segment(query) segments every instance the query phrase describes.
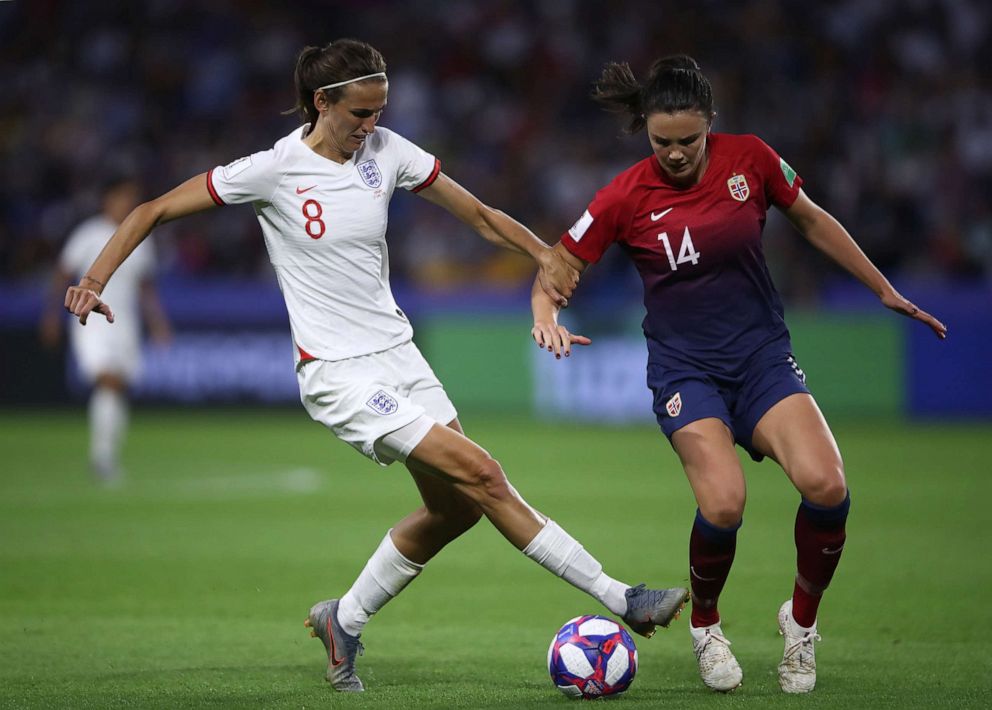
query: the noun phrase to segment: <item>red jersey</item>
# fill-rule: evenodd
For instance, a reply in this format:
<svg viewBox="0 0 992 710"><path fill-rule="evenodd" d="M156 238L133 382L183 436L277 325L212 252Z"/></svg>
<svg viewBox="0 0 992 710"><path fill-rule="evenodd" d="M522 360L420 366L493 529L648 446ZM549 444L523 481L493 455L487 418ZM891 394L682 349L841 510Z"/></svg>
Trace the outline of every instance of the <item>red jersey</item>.
<svg viewBox="0 0 992 710"><path fill-rule="evenodd" d="M646 336L657 341L666 358L728 375L741 371L750 353L779 338L789 344L781 300L771 280L762 251L761 236L770 205L786 210L796 200L803 180L767 145L754 135L710 134L708 140L709 162L700 182L686 189L672 184L653 155L625 170L599 191L581 218L561 238L568 251L587 262L596 263L611 243L619 243L633 261L643 281L646 316L642 324Z"/></svg>

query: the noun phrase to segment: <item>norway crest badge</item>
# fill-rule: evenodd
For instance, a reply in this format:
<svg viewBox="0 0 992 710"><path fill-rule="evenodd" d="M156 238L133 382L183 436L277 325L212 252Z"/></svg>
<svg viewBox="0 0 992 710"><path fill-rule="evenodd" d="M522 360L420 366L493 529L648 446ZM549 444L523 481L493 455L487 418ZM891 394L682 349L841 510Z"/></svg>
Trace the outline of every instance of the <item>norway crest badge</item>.
<svg viewBox="0 0 992 710"><path fill-rule="evenodd" d="M680 414L682 407L680 392L676 392L666 403L666 409L670 417L676 417Z"/></svg>
<svg viewBox="0 0 992 710"><path fill-rule="evenodd" d="M357 169L364 183L372 188L377 188L381 186L382 182L382 175L374 159L363 162L357 165Z"/></svg>
<svg viewBox="0 0 992 710"><path fill-rule="evenodd" d="M730 193L733 198L738 201L743 202L747 200L749 195L749 187L745 177L739 174L734 174L727 182Z"/></svg>

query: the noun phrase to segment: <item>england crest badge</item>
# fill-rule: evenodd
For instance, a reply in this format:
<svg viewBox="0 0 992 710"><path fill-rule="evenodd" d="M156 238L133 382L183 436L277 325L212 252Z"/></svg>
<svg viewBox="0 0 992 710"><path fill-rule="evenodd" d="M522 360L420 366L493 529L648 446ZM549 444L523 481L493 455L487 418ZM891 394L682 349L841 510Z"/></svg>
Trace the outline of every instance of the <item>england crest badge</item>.
<svg viewBox="0 0 992 710"><path fill-rule="evenodd" d="M666 403L666 409L670 417L676 417L681 413L682 404L680 392L676 392Z"/></svg>
<svg viewBox="0 0 992 710"><path fill-rule="evenodd" d="M363 162L357 165L357 169L364 183L371 188L377 188L381 186L382 182L382 175L374 159Z"/></svg>
<svg viewBox="0 0 992 710"><path fill-rule="evenodd" d="M379 390L366 402L367 406L380 415L389 415L395 412L398 408L398 403L394 398L382 390Z"/></svg>
<svg viewBox="0 0 992 710"><path fill-rule="evenodd" d="M734 174L727 182L730 193L735 200L742 202L746 201L749 195L749 187L745 177L739 174Z"/></svg>

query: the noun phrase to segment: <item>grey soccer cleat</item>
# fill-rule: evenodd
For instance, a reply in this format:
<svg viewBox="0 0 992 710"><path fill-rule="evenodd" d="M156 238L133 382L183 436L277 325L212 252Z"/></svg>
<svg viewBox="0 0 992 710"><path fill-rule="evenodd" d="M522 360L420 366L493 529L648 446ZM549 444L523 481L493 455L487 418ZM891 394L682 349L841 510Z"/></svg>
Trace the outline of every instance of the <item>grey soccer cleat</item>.
<svg viewBox="0 0 992 710"><path fill-rule="evenodd" d="M358 637L347 634L337 621L338 599L316 603L310 610L304 625L311 629L311 636L320 638L328 654L328 663L325 677L337 691L350 692L360 692L364 690L363 684L355 673L355 656L363 654L364 648Z"/></svg>
<svg viewBox="0 0 992 710"><path fill-rule="evenodd" d="M629 627L638 634L649 638L656 632L656 626L668 627L672 620L677 619L689 597L689 590L681 587L657 590L646 588L645 583L626 589L627 612L621 617Z"/></svg>

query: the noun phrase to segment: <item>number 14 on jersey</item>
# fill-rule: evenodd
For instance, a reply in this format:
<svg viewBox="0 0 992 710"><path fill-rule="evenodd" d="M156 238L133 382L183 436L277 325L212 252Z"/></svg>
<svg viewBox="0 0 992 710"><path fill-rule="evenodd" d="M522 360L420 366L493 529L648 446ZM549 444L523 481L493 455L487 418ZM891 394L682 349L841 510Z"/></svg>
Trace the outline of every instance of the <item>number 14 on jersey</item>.
<svg viewBox="0 0 992 710"><path fill-rule="evenodd" d="M699 252L695 251L688 227L685 227L677 259L675 256L667 231L658 235L658 239L663 243L672 271L676 271L679 264L688 263L696 265L700 257Z"/></svg>

